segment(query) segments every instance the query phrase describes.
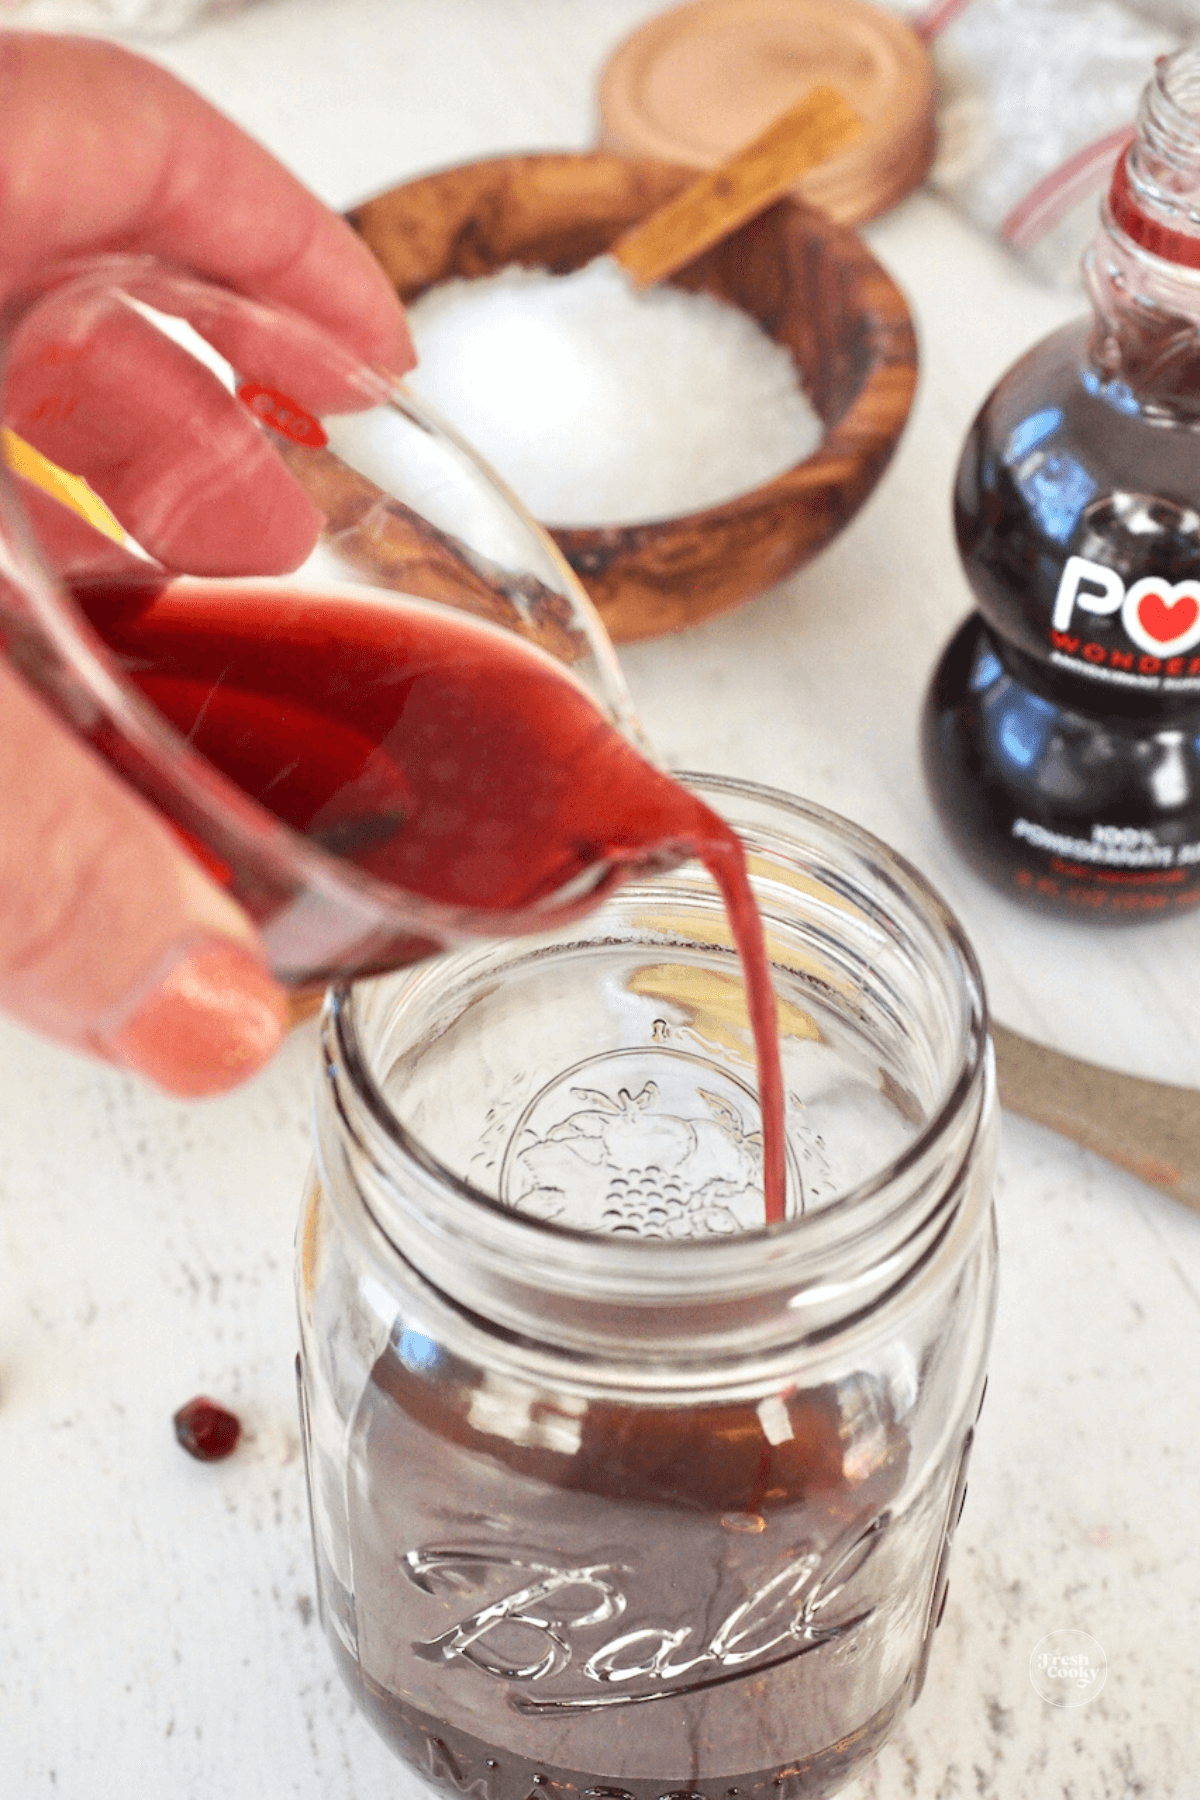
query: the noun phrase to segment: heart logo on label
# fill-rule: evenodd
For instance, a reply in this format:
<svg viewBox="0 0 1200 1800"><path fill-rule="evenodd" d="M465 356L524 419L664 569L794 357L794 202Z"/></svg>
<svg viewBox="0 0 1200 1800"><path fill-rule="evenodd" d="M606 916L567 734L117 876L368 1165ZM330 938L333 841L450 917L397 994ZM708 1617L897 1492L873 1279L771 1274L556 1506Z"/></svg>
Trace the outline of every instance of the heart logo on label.
<svg viewBox="0 0 1200 1800"><path fill-rule="evenodd" d="M1122 609L1122 623L1131 640L1149 654L1163 658L1181 653L1200 641L1200 581L1187 579L1173 585L1158 578L1148 577L1132 585L1127 592Z"/></svg>
<svg viewBox="0 0 1200 1800"><path fill-rule="evenodd" d="M1156 591L1146 594L1140 605L1138 615L1140 623L1153 639L1161 644L1183 635L1200 615L1200 605L1196 600L1185 597L1170 603L1165 596Z"/></svg>

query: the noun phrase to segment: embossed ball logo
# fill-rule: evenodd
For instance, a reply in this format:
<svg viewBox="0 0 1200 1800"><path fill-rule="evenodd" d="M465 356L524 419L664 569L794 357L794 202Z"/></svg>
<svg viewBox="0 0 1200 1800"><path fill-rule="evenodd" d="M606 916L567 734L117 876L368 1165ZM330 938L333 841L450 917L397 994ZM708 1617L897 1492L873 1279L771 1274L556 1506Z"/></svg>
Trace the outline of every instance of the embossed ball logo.
<svg viewBox="0 0 1200 1800"><path fill-rule="evenodd" d="M1042 1699L1057 1707L1078 1707L1088 1704L1103 1688L1107 1674L1107 1659L1103 1648L1095 1638L1084 1632L1072 1629L1059 1629L1045 1636L1035 1647L1030 1657L1029 1672L1031 1684Z"/></svg>
<svg viewBox="0 0 1200 1800"><path fill-rule="evenodd" d="M730 1605L731 1596L692 1619L657 1618L643 1610L655 1587L634 1564L611 1562L567 1566L528 1561L476 1546L433 1545L405 1551L399 1567L416 1589L442 1600L438 1635L412 1640L413 1655L433 1665L467 1664L482 1675L507 1684L538 1684L510 1695L508 1703L517 1713L553 1719L651 1705L778 1667L854 1634L876 1610L856 1581L884 1540L890 1516L884 1512L827 1545L795 1544L791 1555L769 1573L759 1568ZM462 1594L472 1593L484 1603L464 1613Z"/></svg>

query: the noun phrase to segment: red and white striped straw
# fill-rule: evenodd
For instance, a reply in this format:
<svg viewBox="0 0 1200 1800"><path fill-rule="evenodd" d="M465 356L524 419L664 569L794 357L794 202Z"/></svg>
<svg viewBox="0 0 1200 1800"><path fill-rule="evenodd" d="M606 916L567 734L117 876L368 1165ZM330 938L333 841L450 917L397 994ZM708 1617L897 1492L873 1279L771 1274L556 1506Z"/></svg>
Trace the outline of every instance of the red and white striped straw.
<svg viewBox="0 0 1200 1800"><path fill-rule="evenodd" d="M1080 150L1040 180L1009 212L1001 223L999 234L1002 240L1015 250L1025 250L1037 243L1078 204L1105 185L1115 163L1133 141L1135 128L1126 124Z"/></svg>

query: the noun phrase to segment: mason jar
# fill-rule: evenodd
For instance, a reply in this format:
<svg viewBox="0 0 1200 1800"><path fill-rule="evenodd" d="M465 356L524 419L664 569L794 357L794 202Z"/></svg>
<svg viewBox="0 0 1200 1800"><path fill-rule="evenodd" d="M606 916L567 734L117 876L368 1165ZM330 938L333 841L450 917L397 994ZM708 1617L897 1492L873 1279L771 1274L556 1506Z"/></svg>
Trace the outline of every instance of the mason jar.
<svg viewBox="0 0 1200 1800"><path fill-rule="evenodd" d="M981 976L959 926L912 868L856 826L779 793L712 778L683 778L742 834L772 963L786 1088L789 1205L783 1223L763 1224L761 1123L740 970L716 889L698 863L632 880L583 922L542 938L486 944L333 994L323 1017L316 1156L299 1235L300 1383L321 1615L339 1668L378 1731L427 1784L492 1800L585 1796L593 1800L790 1800L833 1793L877 1750L918 1692L942 1605L993 1317L995 1097Z"/></svg>

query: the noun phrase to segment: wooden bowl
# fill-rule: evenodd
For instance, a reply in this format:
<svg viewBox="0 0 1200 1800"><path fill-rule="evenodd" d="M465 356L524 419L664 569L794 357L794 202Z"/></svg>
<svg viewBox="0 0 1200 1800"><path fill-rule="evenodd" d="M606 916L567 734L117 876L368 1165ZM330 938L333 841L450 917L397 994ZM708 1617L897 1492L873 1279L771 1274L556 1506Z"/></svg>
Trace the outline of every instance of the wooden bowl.
<svg viewBox="0 0 1200 1800"><path fill-rule="evenodd" d="M855 234L789 198L698 258L673 279L679 287L706 291L739 306L792 353L803 386L826 428L813 455L767 484L700 512L644 524L554 529L551 533L584 583L614 640L632 640L673 630L748 601L804 565L843 528L871 491L892 454L908 414L916 380L916 343L904 297ZM441 280L483 276L513 263L567 273L605 251L622 231L694 179L694 172L664 163L593 153L506 156L453 168L403 184L364 203L349 215L407 303Z"/></svg>

